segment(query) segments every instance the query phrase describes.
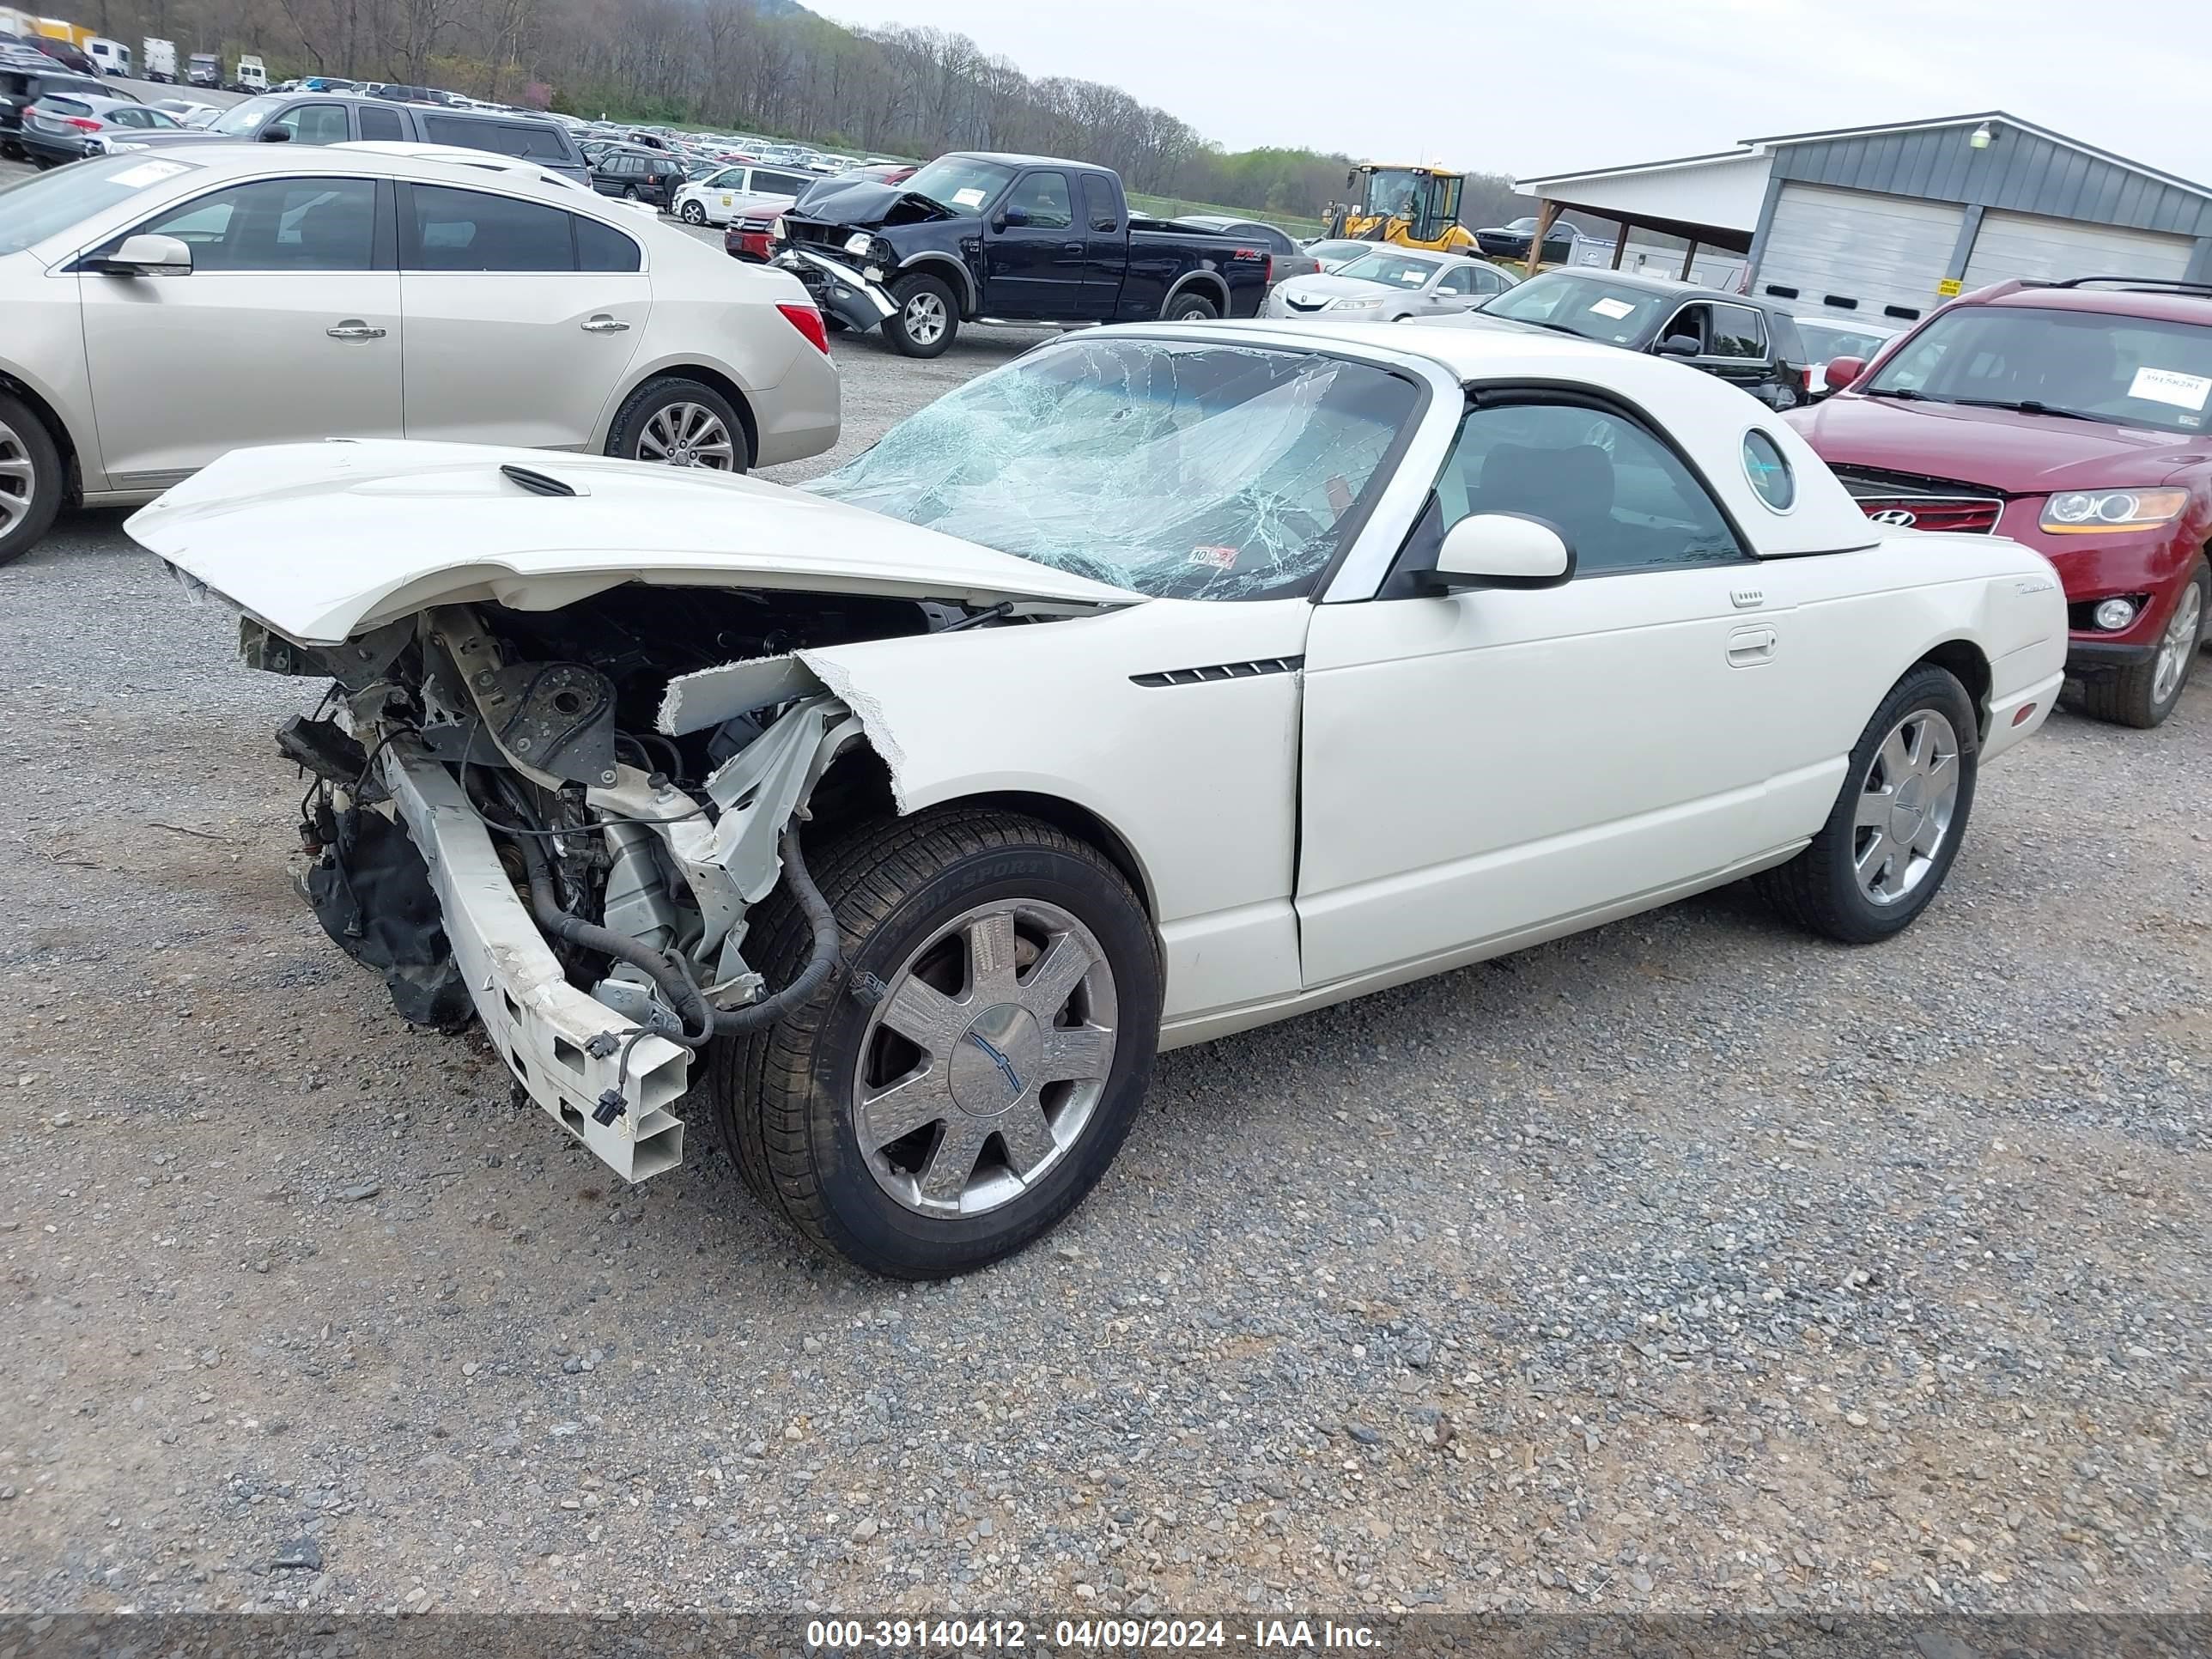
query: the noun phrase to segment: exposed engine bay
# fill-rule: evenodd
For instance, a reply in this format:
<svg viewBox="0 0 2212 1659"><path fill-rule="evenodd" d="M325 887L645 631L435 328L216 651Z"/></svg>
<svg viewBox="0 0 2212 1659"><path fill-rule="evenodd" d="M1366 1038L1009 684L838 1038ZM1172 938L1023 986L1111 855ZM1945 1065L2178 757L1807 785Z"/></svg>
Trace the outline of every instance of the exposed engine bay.
<svg viewBox="0 0 2212 1659"><path fill-rule="evenodd" d="M277 744L309 781L301 805L302 890L332 940L384 976L398 1012L416 1024L452 1030L479 1014L520 1082L621 1172L637 1180L680 1159L680 1127L665 1109L687 1085L686 1061L714 1037L760 1029L810 997L836 964L836 926L805 870L798 830L824 775L849 750L842 787L879 791L883 775L858 718L792 653L821 647L1001 622L1005 611L882 597L621 586L548 611L487 604L439 605L334 647L303 647L246 620L241 652L253 666L335 681L319 714L286 722ZM781 884L805 914L816 948L788 985L769 987L744 956L749 913ZM496 882L520 901L535 938L460 938L452 930L487 908L455 903L456 888Z"/></svg>

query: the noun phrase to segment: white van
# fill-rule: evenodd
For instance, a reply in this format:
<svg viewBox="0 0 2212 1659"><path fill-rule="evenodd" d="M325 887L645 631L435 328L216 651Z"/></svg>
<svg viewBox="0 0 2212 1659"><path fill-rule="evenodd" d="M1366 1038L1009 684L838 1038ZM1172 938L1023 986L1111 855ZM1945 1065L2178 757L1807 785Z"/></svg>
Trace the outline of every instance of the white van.
<svg viewBox="0 0 2212 1659"><path fill-rule="evenodd" d="M95 35L87 42L85 49L105 75L127 77L133 74L131 49L123 42Z"/></svg>
<svg viewBox="0 0 2212 1659"><path fill-rule="evenodd" d="M234 84L237 90L255 94L267 92L269 84L263 60L257 56L242 56L237 63Z"/></svg>
<svg viewBox="0 0 2212 1659"><path fill-rule="evenodd" d="M178 76L178 56L174 42L166 39L147 38L142 41L143 68L146 78L150 81L174 84Z"/></svg>

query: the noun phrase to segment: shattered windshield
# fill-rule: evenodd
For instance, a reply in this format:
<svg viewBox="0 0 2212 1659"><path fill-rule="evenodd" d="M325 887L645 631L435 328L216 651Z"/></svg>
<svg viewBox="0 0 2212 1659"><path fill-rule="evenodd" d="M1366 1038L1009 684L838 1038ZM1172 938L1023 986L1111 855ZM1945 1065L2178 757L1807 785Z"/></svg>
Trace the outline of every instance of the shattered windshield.
<svg viewBox="0 0 2212 1659"><path fill-rule="evenodd" d="M1048 345L964 386L905 421L846 467L802 486L811 491L1061 570L1164 598L1245 601L1306 594L1388 480L1387 456L1415 416L1419 395L1413 383L1380 368L1300 351L1132 338L1104 338Z"/></svg>

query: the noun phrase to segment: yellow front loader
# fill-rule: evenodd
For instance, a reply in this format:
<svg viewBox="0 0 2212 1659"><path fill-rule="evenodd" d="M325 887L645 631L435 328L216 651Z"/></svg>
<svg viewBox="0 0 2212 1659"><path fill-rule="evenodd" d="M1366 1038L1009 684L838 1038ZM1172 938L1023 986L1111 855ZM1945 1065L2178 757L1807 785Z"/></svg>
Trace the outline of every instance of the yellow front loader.
<svg viewBox="0 0 2212 1659"><path fill-rule="evenodd" d="M1347 203L1333 210L1328 221L1328 235L1474 255L1477 249L1474 235L1457 222L1465 175L1459 172L1416 166L1390 166L1363 162L1346 174Z"/></svg>

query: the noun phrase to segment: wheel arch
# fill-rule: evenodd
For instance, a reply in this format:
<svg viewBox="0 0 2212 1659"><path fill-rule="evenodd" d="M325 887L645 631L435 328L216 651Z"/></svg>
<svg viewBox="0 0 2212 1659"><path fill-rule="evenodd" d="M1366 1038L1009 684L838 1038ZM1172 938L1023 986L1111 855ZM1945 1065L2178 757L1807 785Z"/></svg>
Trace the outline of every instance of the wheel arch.
<svg viewBox="0 0 2212 1659"><path fill-rule="evenodd" d="M52 402L18 376L0 370L0 390L22 402L41 422L61 454L64 479L65 501L74 502L82 496L84 465L82 453L70 425Z"/></svg>
<svg viewBox="0 0 2212 1659"><path fill-rule="evenodd" d="M1987 655L1976 642L1960 636L1942 641L1925 650L1911 666L1916 667L1924 664L1941 667L1958 679L1966 690L1976 712L1980 737L1986 739L1994 672Z"/></svg>
<svg viewBox="0 0 2212 1659"><path fill-rule="evenodd" d="M679 361L659 364L631 376L610 403L596 447L602 453L612 441L614 424L621 411L639 392L659 380L690 379L708 386L730 402L744 431L750 456L757 460L760 452L760 432L757 416L744 388L727 373L701 362Z"/></svg>
<svg viewBox="0 0 2212 1659"><path fill-rule="evenodd" d="M910 256L897 267L898 275L920 274L934 275L951 283L960 304L962 320L973 320L981 307L973 275L963 263L949 254L939 251L927 251Z"/></svg>
<svg viewBox="0 0 2212 1659"><path fill-rule="evenodd" d="M1222 317L1229 317L1231 302L1229 288L1224 279L1216 271L1200 268L1188 273L1173 283L1162 302L1160 314L1164 319L1176 299L1183 294L1194 289L1203 291L1216 305Z"/></svg>

